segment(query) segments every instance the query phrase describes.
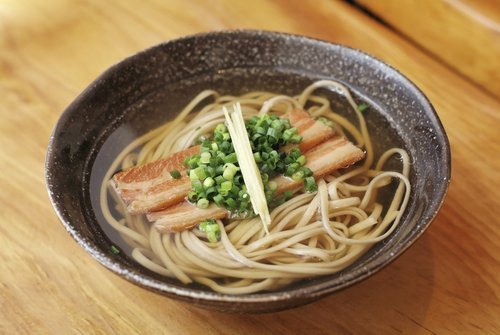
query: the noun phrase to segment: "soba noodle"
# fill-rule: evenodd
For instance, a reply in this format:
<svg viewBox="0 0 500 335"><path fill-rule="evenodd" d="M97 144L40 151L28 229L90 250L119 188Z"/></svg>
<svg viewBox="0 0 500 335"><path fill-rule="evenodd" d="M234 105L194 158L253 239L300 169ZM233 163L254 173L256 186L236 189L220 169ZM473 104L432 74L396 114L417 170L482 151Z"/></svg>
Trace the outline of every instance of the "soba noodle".
<svg viewBox="0 0 500 335"><path fill-rule="evenodd" d="M409 199L410 190L408 154L403 149L393 148L383 153L375 164L372 145L364 118L346 87L334 81L318 81L305 89L299 96L292 97L262 92L253 92L238 96L221 96L213 90L203 91L190 102L174 120L140 137L128 145L111 164L104 178L100 191L100 199L104 217L132 249L131 256L143 266L156 273L177 279L186 284L196 282L205 285L218 292L230 294L245 294L266 290L275 290L296 280L335 273L349 266L373 245L390 235L397 227ZM295 108L302 108L315 118L322 116L333 121L336 132L352 138L355 144L367 152L363 164L345 171L339 171L317 181L318 191L313 193L300 192L271 212L272 223L266 235L259 217L225 222L217 220L221 233L220 243L209 243L204 233L197 228L177 233L159 233L143 215L132 216L127 213L123 204L108 186L108 181L116 171L162 158L192 146L200 136L211 133L217 124L225 122L221 106L229 106L240 102L245 119L267 113L284 114ZM357 118L357 126L332 111L328 100L312 93L319 87L333 89L347 99ZM386 210L377 199L377 190L389 185L394 178L400 181ZM402 164L401 172L383 170L385 163L394 155L400 157ZM107 194L112 194L116 200L112 205L121 217L116 219L111 212Z"/></svg>

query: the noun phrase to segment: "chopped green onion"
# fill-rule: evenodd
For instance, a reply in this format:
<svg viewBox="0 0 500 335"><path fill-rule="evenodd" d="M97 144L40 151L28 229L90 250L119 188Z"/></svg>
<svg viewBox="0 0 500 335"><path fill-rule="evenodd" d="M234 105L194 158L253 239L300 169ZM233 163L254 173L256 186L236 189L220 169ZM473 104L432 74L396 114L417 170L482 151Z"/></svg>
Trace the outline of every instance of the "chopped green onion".
<svg viewBox="0 0 500 335"><path fill-rule="evenodd" d="M231 143L228 142L229 137L226 140L221 143L220 148L223 152L228 152L231 148ZM229 134L227 135L229 136Z"/></svg>
<svg viewBox="0 0 500 335"><path fill-rule="evenodd" d="M180 172L176 169L174 169L174 170L170 172L171 177L175 179L179 179L181 176Z"/></svg>
<svg viewBox="0 0 500 335"><path fill-rule="evenodd" d="M233 179L235 175L240 169L233 164L231 163L227 163L226 165L225 163L223 175L224 179L229 180L233 180Z"/></svg>
<svg viewBox="0 0 500 335"><path fill-rule="evenodd" d="M313 192L317 191L317 186L314 177L310 176L312 177L306 177L304 181L305 183L305 187L307 192Z"/></svg>
<svg viewBox="0 0 500 335"><path fill-rule="evenodd" d="M281 120L276 119L271 122L271 127L277 130L280 130L284 128L284 126L282 122L281 121Z"/></svg>
<svg viewBox="0 0 500 335"><path fill-rule="evenodd" d="M230 193L231 193L236 196L237 196L240 190L240 188L233 183L233 185L230 191Z"/></svg>
<svg viewBox="0 0 500 335"><path fill-rule="evenodd" d="M263 135L265 135L267 132L266 128L262 127L257 127L255 131L257 133Z"/></svg>
<svg viewBox="0 0 500 335"><path fill-rule="evenodd" d="M211 224L207 224L205 227L205 232L217 232L219 231L219 227L215 222Z"/></svg>
<svg viewBox="0 0 500 335"><path fill-rule="evenodd" d="M212 224L216 223L214 219L209 219L204 221L203 221L199 223L198 227L201 231L205 232L208 225L212 225Z"/></svg>
<svg viewBox="0 0 500 335"><path fill-rule="evenodd" d="M301 156L297 158L296 162L299 163L300 167L301 166L305 165L306 161L306 159L304 155L301 155Z"/></svg>
<svg viewBox="0 0 500 335"><path fill-rule="evenodd" d="M236 163L238 162L237 158L236 153L232 152L234 153L232 153L228 155L223 158L224 163Z"/></svg>
<svg viewBox="0 0 500 335"><path fill-rule="evenodd" d="M214 243L218 242L218 235L214 232L210 231L208 232L207 233L207 239L210 241L208 242Z"/></svg>
<svg viewBox="0 0 500 335"><path fill-rule="evenodd" d="M193 190L199 193L205 192L201 181L197 180L193 180L195 181L192 181L192 186Z"/></svg>
<svg viewBox="0 0 500 335"><path fill-rule="evenodd" d="M296 181L300 181L303 180L304 176L304 172L301 170L300 170L296 172L292 175L292 179Z"/></svg>
<svg viewBox="0 0 500 335"><path fill-rule="evenodd" d="M197 167L199 159L199 155L194 155L196 156L192 156L190 160L188 162L188 167L192 169Z"/></svg>
<svg viewBox="0 0 500 335"><path fill-rule="evenodd" d="M309 177L313 175L313 173L311 169L307 167L302 167L302 171L304 171L304 173L305 177Z"/></svg>
<svg viewBox="0 0 500 335"><path fill-rule="evenodd" d="M196 174L194 170L190 170L189 172L189 176L191 181L199 180L199 178L197 174Z"/></svg>
<svg viewBox="0 0 500 335"><path fill-rule="evenodd" d="M262 160L260 152L256 152L252 155L254 155L254 160L255 158L256 163L258 163L262 162Z"/></svg>
<svg viewBox="0 0 500 335"><path fill-rule="evenodd" d="M208 208L209 204L209 202L206 198L202 198L197 201L197 207L204 209Z"/></svg>
<svg viewBox="0 0 500 335"><path fill-rule="evenodd" d="M279 131L273 128L269 128L267 131L267 136L272 137L270 138L278 139L279 135L281 135Z"/></svg>
<svg viewBox="0 0 500 335"><path fill-rule="evenodd" d="M207 177L203 182L203 184L204 188L208 189L209 188L215 184L215 182L213 178L211 177Z"/></svg>
<svg viewBox="0 0 500 335"><path fill-rule="evenodd" d="M214 131L216 133L223 133L227 132L227 130L226 126L222 123L221 123L217 125Z"/></svg>
<svg viewBox="0 0 500 335"><path fill-rule="evenodd" d="M207 198L212 197L215 195L213 194L217 194L217 188L214 186L210 187L209 186L206 190L205 195Z"/></svg>
<svg viewBox="0 0 500 335"><path fill-rule="evenodd" d="M209 242L214 243L218 242L218 241L220 237L220 230L219 226L215 220L214 219L211 219L204 221L199 224L198 227L199 230L206 233L206 236Z"/></svg>
<svg viewBox="0 0 500 335"><path fill-rule="evenodd" d="M226 205L231 209L234 209L236 206L236 201L234 199L230 198L229 197L226 201Z"/></svg>
<svg viewBox="0 0 500 335"><path fill-rule="evenodd" d="M217 206L222 206L223 204L224 198L221 194L217 194L217 195L213 197L213 201L215 202Z"/></svg>
<svg viewBox="0 0 500 335"><path fill-rule="evenodd" d="M288 166L288 167L285 174L286 176L290 176L294 174L298 169L299 168L299 164L297 163L293 163Z"/></svg>
<svg viewBox="0 0 500 335"><path fill-rule="evenodd" d="M293 136L297 134L297 128L293 127L288 129L283 132L283 137L285 141L289 141Z"/></svg>
<svg viewBox="0 0 500 335"><path fill-rule="evenodd" d="M334 123L334 122L329 119L328 119L325 117L321 117L316 121L318 121L329 127L333 128L335 124Z"/></svg>
<svg viewBox="0 0 500 335"><path fill-rule="evenodd" d="M194 202L197 200L198 196L198 194L194 191L190 191L189 193L188 191L188 196L187 196L189 201Z"/></svg>
<svg viewBox="0 0 500 335"><path fill-rule="evenodd" d="M224 181L221 185L221 189L223 190L227 190L227 191L231 190L232 186L233 185L231 181Z"/></svg>
<svg viewBox="0 0 500 335"><path fill-rule="evenodd" d="M213 177L216 175L216 170L211 166L207 166L206 168L206 172L208 176Z"/></svg>
<svg viewBox="0 0 500 335"><path fill-rule="evenodd" d="M232 181L233 181L233 184L238 185L242 185L243 183L243 178L241 174L236 174L238 175L235 175Z"/></svg>
<svg viewBox="0 0 500 335"><path fill-rule="evenodd" d="M211 156L210 152L203 152L201 153L200 162L204 164L209 164Z"/></svg>
<svg viewBox="0 0 500 335"><path fill-rule="evenodd" d="M220 175L216 177L215 180L216 184L218 185L222 184L225 180L223 176Z"/></svg>
<svg viewBox="0 0 500 335"><path fill-rule="evenodd" d="M205 170L206 169L201 166L200 166L195 169L194 170L195 173L199 180L203 181L207 176Z"/></svg>
<svg viewBox="0 0 500 335"><path fill-rule="evenodd" d="M296 148L293 148L289 153L290 159L291 157L294 161L295 160L300 157L301 153L300 149Z"/></svg>
<svg viewBox="0 0 500 335"><path fill-rule="evenodd" d="M302 136L298 135L293 135L290 139L290 143L297 144L301 142L302 140Z"/></svg>
<svg viewBox="0 0 500 335"><path fill-rule="evenodd" d="M360 103L362 104L358 105L358 111L361 112L365 111L369 106L367 105L369 104L364 103Z"/></svg>

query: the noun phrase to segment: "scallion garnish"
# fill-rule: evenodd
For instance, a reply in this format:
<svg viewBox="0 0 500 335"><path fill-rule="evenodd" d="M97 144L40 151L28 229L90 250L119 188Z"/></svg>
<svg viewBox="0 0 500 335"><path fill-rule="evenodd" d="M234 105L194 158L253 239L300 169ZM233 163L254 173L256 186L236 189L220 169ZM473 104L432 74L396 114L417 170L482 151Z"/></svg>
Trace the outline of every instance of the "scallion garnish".
<svg viewBox="0 0 500 335"><path fill-rule="evenodd" d="M192 188L187 197L189 201L202 208L206 208L212 202L231 211L234 215L242 217L253 213L251 201L243 178L237 156L227 126L221 123L217 125L211 137L202 139L200 154L188 157L183 161L187 168L186 172L191 181ZM278 196L273 195L278 185L271 179L278 175L282 174L298 181L303 180L306 191L311 192L316 191L316 185L311 170L305 167L306 159L297 146L286 153L279 149L288 144L299 144L303 138L298 134L297 128L291 126L288 119L282 119L274 115L263 115L250 118L245 124L254 160L259 170L264 189L265 197L272 207L276 206L290 198L291 194L286 192ZM170 174L176 179L177 174L174 169Z"/></svg>
<svg viewBox="0 0 500 335"><path fill-rule="evenodd" d="M115 254L115 255L120 253L119 249L115 246L113 245L112 244L111 248L110 248L112 253Z"/></svg>
<svg viewBox="0 0 500 335"><path fill-rule="evenodd" d="M209 202L206 198L202 198L197 201L197 206L200 208L204 208L202 209L208 208L209 204Z"/></svg>
<svg viewBox="0 0 500 335"><path fill-rule="evenodd" d="M325 117L319 117L317 121L318 121L329 127L333 128L334 126L334 122L329 119L328 119Z"/></svg>
<svg viewBox="0 0 500 335"><path fill-rule="evenodd" d="M307 177L304 179L306 191L309 192L313 192L317 191L317 186L315 180L313 176L309 176L311 177Z"/></svg>
<svg viewBox="0 0 500 335"><path fill-rule="evenodd" d="M171 177L175 179L179 179L181 176L180 172L178 170L174 169L174 170L170 172Z"/></svg>
<svg viewBox="0 0 500 335"><path fill-rule="evenodd" d="M358 105L358 108L357 108L359 112L363 112L364 111L369 107L368 104L364 103L360 103L362 104Z"/></svg>
<svg viewBox="0 0 500 335"><path fill-rule="evenodd" d="M206 233L206 236L209 242L214 243L218 242L218 241L220 237L220 230L219 226L216 221L217 220L211 219L204 221L199 224L198 227L199 230Z"/></svg>

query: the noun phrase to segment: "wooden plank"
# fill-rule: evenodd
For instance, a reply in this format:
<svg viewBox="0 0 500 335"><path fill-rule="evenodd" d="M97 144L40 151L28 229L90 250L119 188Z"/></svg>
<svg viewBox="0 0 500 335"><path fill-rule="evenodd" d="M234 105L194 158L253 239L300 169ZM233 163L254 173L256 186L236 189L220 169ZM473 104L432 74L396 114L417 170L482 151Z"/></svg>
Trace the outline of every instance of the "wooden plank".
<svg viewBox="0 0 500 335"><path fill-rule="evenodd" d="M494 334L500 327L500 253L498 215L500 204L499 178L500 165L498 133L500 102L396 34L345 3L337 1L220 1L211 3L203 1L99 1L77 2L68 0L26 1L4 0L0 6L0 186L0 259L0 333L11 334L38 333L132 334L181 333L236 334L251 333L274 334L284 333L345 334L445 333ZM43 162L50 132L63 109L87 85L107 67L132 53L167 39L208 30L249 27L298 33L345 44L366 50L398 68L420 86L433 102L449 134L453 153L453 173L451 186L443 208L434 224L412 248L387 268L364 282L319 302L297 309L270 315L228 315L202 310L161 297L128 283L107 271L89 256L70 238L56 218L47 197L43 174Z"/></svg>
<svg viewBox="0 0 500 335"><path fill-rule="evenodd" d="M383 0L356 0L361 4L388 23L396 30L401 32L423 48L427 50L460 73L474 81L491 93L500 98L500 3L495 0Z"/></svg>

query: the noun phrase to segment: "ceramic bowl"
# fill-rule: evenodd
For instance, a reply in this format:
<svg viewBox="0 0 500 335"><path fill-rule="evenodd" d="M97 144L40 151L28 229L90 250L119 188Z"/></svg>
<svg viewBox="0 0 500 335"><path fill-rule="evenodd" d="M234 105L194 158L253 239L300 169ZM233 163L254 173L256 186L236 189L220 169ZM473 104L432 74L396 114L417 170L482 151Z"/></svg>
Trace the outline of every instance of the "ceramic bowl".
<svg viewBox="0 0 500 335"><path fill-rule="evenodd" d="M171 298L193 303L202 307L231 312L267 312L281 310L305 304L352 285L372 275L395 259L421 235L435 217L443 201L450 179L450 149L444 129L432 105L420 90L397 70L361 51L315 39L287 34L261 31L223 31L191 36L163 43L132 56L111 67L86 88L67 108L59 119L51 137L46 160L46 179L50 198L61 221L71 235L89 254L114 273L135 284ZM364 112L375 146L375 154L394 145L405 148L411 156L411 197L402 221L394 233L371 249L353 264L339 273L299 282L277 291L243 295L230 295L215 293L201 286L186 286L177 281L160 276L140 266L123 252L116 254L117 236L102 222L96 190L107 166L133 137L143 133L174 117L190 99L200 91L209 88L228 94L239 94L253 90L264 90L293 95L317 79L334 79L348 86L356 100L368 103L371 107ZM333 108L351 118L344 100L332 91L321 90L331 101Z"/></svg>

